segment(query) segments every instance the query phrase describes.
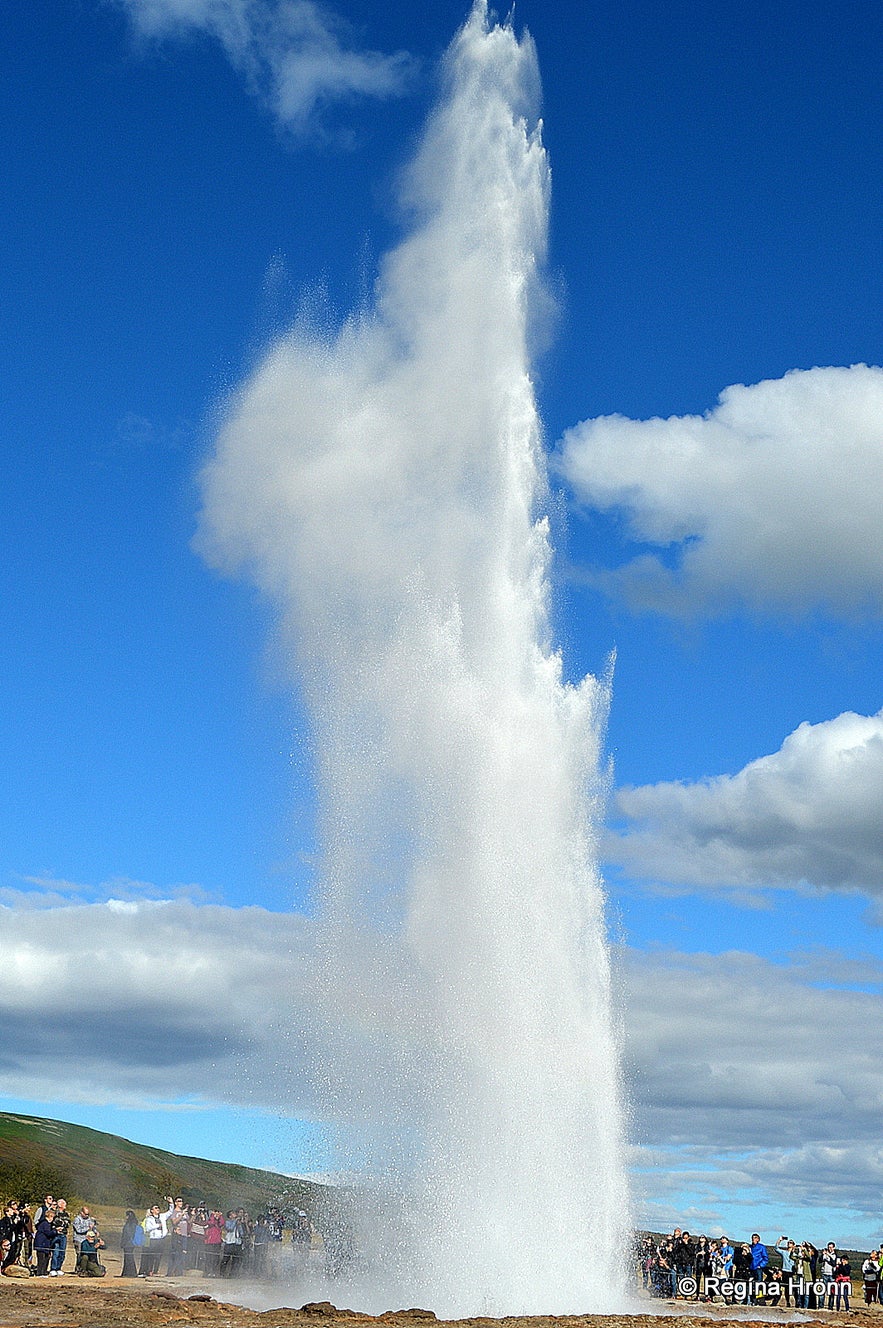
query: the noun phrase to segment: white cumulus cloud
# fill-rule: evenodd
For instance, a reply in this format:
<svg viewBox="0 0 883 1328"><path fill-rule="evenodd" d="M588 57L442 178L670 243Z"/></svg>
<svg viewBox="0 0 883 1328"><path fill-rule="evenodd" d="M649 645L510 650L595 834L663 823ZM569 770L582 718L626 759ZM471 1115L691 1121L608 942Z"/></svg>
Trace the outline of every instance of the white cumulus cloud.
<svg viewBox="0 0 883 1328"><path fill-rule="evenodd" d="M688 1222L693 1230L726 1229L737 1211L745 1232L757 1227L761 1207L799 1215L800 1238L842 1238L860 1232L864 1240L879 1239L879 1185L883 1170L878 1121L883 1099L883 1040L879 1032L883 967L877 959L818 949L772 961L740 951L718 954L628 950L621 954L627 1072L635 1108L636 1172L639 1218L658 1230ZM822 1208L838 1214L834 1232L818 1217Z"/></svg>
<svg viewBox="0 0 883 1328"><path fill-rule="evenodd" d="M608 836L606 856L637 878L696 886L798 886L883 892L883 713L870 716L847 713L815 725L804 723L786 738L779 751L753 761L736 774L704 779L697 783L668 782L618 790L615 803L626 824Z"/></svg>
<svg viewBox="0 0 883 1328"><path fill-rule="evenodd" d="M405 1007L395 944L368 931L337 952L314 920L252 908L128 900L33 909L1 907L0 1019L5 1029L0 1059L5 1092L22 1098L154 1105L177 1099L316 1117L313 1082L317 1068L346 1082L352 1112L370 1111L375 1079L388 1080L404 1039L419 1035ZM883 1162L878 1140L883 1081L880 1008L883 964L873 958L820 949L771 961L738 951L718 955L625 949L617 955L628 1082L635 1109L636 1164L645 1196L644 1216L659 1225L683 1216L684 1194L693 1194L705 1229L715 1221L717 1200L745 1195L747 1227L760 1203L781 1203L810 1215L820 1202L845 1212L859 1229L875 1215ZM413 1082L411 1108L419 1115L421 1084Z"/></svg>
<svg viewBox="0 0 883 1328"><path fill-rule="evenodd" d="M878 1140L876 1119L883 1099L883 1041L876 1031L883 985L883 967L877 959L818 948L772 961L740 950L719 954L626 950L622 957L627 1027L626 1050L641 1135L656 1146L720 1146L771 1149Z"/></svg>
<svg viewBox="0 0 883 1328"><path fill-rule="evenodd" d="M559 466L581 505L623 517L628 538L647 547L615 569L591 569L589 578L608 593L624 596L632 606L677 615L721 610L738 602L762 611L804 612L820 605L837 614L883 613L883 545L879 539L880 496L883 491L883 368L858 365L792 371L780 379L726 388L715 409L703 415L634 421L618 415L586 421L565 433Z"/></svg>
<svg viewBox="0 0 883 1328"><path fill-rule="evenodd" d="M3 963L0 967L0 1019L5 1029L0 1058L5 1093L37 1100L163 1102L171 1094L212 1102L311 1115L316 1109L313 1086L320 1074L337 1073L364 1094L389 1072L388 1058L397 1049L390 1030L409 1036L408 1010L396 1006L401 994L394 971L399 958L386 959L383 939L361 936L359 948L338 956L325 931L302 916L173 900L111 899L101 903L59 902L54 890L48 907L35 908L27 896L15 907L0 906Z"/></svg>
<svg viewBox="0 0 883 1328"><path fill-rule="evenodd" d="M348 23L317 0L122 0L140 34L157 38L201 31L219 41L232 65L244 75L252 92L268 106L280 124L298 133L315 128L322 109L332 103L365 97L385 98L402 94L410 84L416 61L406 52L385 53L359 47Z"/></svg>

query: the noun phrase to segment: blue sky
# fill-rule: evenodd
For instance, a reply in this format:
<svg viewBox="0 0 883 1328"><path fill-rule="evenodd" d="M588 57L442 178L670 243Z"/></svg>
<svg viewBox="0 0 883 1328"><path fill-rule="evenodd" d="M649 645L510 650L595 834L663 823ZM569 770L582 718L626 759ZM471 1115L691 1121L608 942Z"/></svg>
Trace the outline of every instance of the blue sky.
<svg viewBox="0 0 883 1328"><path fill-rule="evenodd" d="M880 511L883 448L880 373L785 377L792 371L880 364L883 353L882 17L878 6L661 4L524 4L515 13L537 42L553 185L548 283L557 304L536 363L536 384L554 467L557 629L569 677L599 671L617 650L608 738L616 787L605 849L633 1085L636 1161L647 1220L876 1241L880 1025L883 754ZM331 328L368 297L380 257L403 233L395 186L437 91L437 62L465 13L461 5L338 4L340 49L359 54L359 88L283 104L272 42L259 51L209 23L198 0L65 0L46 8L12 0L4 13L2 399L3 474L0 873L7 1020L40 1031L36 1043L6 1049L4 1106L77 1119L175 1149L306 1171L323 1166L315 1129L269 1130L274 1100L223 1059L235 1036L212 1003L214 1049L199 1046L203 996L157 1043L139 1051L128 979L77 965L81 939L102 927L124 954L159 908L193 936L191 958L296 947L282 923L265 946L260 912L309 911L315 836L308 747L265 606L249 586L219 578L194 552L198 480L224 396L298 313ZM46 1011L95 985L116 1008L76 1070L45 1031ZM248 942L223 941L225 909L247 917ZM165 980L161 937L154 937L144 984Z"/></svg>

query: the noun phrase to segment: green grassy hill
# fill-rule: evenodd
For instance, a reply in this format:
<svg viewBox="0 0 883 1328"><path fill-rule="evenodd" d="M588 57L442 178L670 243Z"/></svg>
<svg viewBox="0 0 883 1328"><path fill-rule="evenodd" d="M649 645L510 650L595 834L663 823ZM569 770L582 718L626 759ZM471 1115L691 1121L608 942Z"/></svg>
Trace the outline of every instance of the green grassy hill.
<svg viewBox="0 0 883 1328"><path fill-rule="evenodd" d="M311 1212L326 1206L335 1192L329 1187L239 1165L177 1155L134 1143L115 1135L50 1119L0 1113L0 1202L10 1197L37 1202L48 1192L66 1198L71 1206L87 1203L141 1209L166 1195L181 1196L188 1201L204 1200L210 1207L228 1208L241 1205L254 1214L286 1192L286 1207L301 1206Z"/></svg>

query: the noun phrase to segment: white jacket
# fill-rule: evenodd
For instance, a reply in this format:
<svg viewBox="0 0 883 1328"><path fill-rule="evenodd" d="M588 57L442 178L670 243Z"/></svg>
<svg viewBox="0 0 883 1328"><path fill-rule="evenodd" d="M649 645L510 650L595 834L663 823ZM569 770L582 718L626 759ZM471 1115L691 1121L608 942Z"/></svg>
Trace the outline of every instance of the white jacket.
<svg viewBox="0 0 883 1328"><path fill-rule="evenodd" d="M160 1240L168 1234L168 1227L169 1219L173 1210L170 1208L164 1213L157 1215L150 1212L146 1215L143 1225L146 1240Z"/></svg>

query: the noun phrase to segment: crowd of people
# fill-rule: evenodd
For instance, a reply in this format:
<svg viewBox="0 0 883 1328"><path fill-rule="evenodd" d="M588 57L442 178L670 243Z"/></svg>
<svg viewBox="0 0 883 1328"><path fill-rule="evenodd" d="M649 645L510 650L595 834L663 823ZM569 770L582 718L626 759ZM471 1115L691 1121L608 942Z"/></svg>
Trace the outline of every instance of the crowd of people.
<svg viewBox="0 0 883 1328"><path fill-rule="evenodd" d="M163 1204L155 1203L140 1217L128 1208L118 1243L122 1262L121 1277L179 1277L196 1271L210 1277L267 1277L272 1260L268 1257L271 1247L280 1247L289 1229L286 1275L295 1276L306 1271L318 1235L306 1211L299 1209L284 1216L278 1208L270 1207L253 1220L243 1206L225 1211L167 1196ZM101 1255L108 1247L87 1204L72 1216L65 1200L47 1194L33 1212L27 1203L9 1199L0 1218L0 1275L7 1277L59 1277L68 1272L84 1277L101 1277L107 1274ZM64 1268L70 1248L74 1254L74 1268Z"/></svg>
<svg viewBox="0 0 883 1328"><path fill-rule="evenodd" d="M799 1309L849 1310L854 1277L860 1276L865 1304L883 1303L883 1247L872 1250L855 1269L848 1255L831 1241L821 1247L782 1236L770 1247L754 1232L749 1242L731 1241L727 1236L694 1238L679 1227L662 1239L648 1234L637 1241L638 1264L644 1289L653 1297L733 1304L778 1304ZM167 1196L162 1204L154 1202L140 1218L134 1209L128 1208L118 1241L122 1278L181 1277L195 1272L214 1278L249 1276L261 1280L279 1269L279 1260L269 1252L286 1248L285 1275L290 1278L306 1273L315 1253L327 1264L330 1253L304 1209L284 1213L270 1206L253 1220L243 1206L225 1211ZM106 1276L102 1254L108 1247L87 1204L72 1215L65 1200L49 1194L32 1210L26 1202L7 1200L0 1218L0 1274L6 1277ZM74 1255L74 1267L64 1268L70 1249Z"/></svg>
<svg viewBox="0 0 883 1328"><path fill-rule="evenodd" d="M639 1263L644 1289L655 1297L735 1304L782 1304L788 1308L849 1311L854 1271L850 1258L831 1241L819 1249L810 1241L797 1242L783 1235L770 1249L755 1232L749 1242L731 1242L727 1236L692 1238L689 1232L676 1227L672 1235L658 1239L646 1234L639 1243ZM883 1303L883 1249L875 1249L861 1262L860 1273L865 1304Z"/></svg>

